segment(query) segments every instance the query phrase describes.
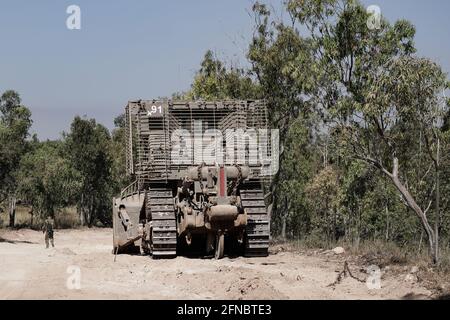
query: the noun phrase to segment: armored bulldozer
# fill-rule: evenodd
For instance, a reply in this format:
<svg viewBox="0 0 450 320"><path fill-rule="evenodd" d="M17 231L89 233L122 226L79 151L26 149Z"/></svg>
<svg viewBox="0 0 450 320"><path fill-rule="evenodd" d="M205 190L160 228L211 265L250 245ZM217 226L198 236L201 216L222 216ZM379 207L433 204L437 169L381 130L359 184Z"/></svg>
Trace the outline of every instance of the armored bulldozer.
<svg viewBox="0 0 450 320"><path fill-rule="evenodd" d="M115 253L142 252L156 258L170 258L184 253L195 252L219 259L223 257L225 252L231 255L241 254L251 257L268 255L270 231L270 213L267 209L264 190L272 175L273 143L272 131L267 128L267 109L264 101L229 101L201 102L142 100L129 102L125 109L126 125L126 164L128 173L135 178L135 182L123 190L119 197L113 199L113 244Z"/></svg>

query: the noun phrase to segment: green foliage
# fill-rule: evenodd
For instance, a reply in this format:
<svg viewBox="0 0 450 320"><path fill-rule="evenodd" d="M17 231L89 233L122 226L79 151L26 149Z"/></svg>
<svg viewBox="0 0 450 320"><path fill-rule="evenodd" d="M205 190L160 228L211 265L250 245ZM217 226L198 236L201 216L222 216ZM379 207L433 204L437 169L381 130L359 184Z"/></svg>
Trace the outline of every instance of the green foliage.
<svg viewBox="0 0 450 320"><path fill-rule="evenodd" d="M77 201L83 222L90 226L97 220L105 224L111 224L111 200L114 189L114 185L112 178L113 157L111 147L111 138L108 130L94 120L83 119L76 116L71 125L71 130L65 139L65 152L72 167L78 171L80 175L80 191L77 198Z"/></svg>
<svg viewBox="0 0 450 320"><path fill-rule="evenodd" d="M311 228L318 231L324 236L324 240L333 239L338 240L340 236L339 232L339 228L341 216L338 210L339 204L339 194L340 190L339 186L338 173L332 167L328 166L319 172L309 183L305 188L305 192L307 196L309 207L316 213L312 216L311 214L312 222Z"/></svg>
<svg viewBox="0 0 450 320"><path fill-rule="evenodd" d="M115 128L112 132L111 148L112 166L112 178L114 189L114 196L120 193L121 190L132 182L132 177L129 176L126 171L126 153L124 152L124 148L126 144L125 119L125 114L122 114L114 119Z"/></svg>
<svg viewBox="0 0 450 320"><path fill-rule="evenodd" d="M27 146L20 155L16 155L14 170L10 170L11 180L17 182L12 189L15 195L24 203L31 206L33 213L42 219L47 216L58 217L57 223L68 220L61 216L69 208L76 205L81 224L91 226L95 223L100 222L104 225L111 225L112 221L111 212L111 199L130 181L125 172L125 159L123 149L125 136L124 131L125 121L124 116L120 116L115 119L116 128L111 135L107 129L93 120L83 119L77 116L73 121L70 132L64 135L64 140L39 142L35 136L31 140L21 144ZM5 151L2 155L2 159L9 154ZM7 130L6 126L2 125L0 129Z"/></svg>
<svg viewBox="0 0 450 320"><path fill-rule="evenodd" d="M311 149L310 135L304 122L299 118L290 125L284 146L284 151L282 154L281 166L279 172L274 180L273 189L274 220L273 229L281 231L285 222L287 224L285 232L297 237L306 235L310 230L311 217L308 213L307 200L304 190L307 183L314 175L316 170L315 165L314 153Z"/></svg>
<svg viewBox="0 0 450 320"><path fill-rule="evenodd" d="M32 124L31 113L26 107L21 105L21 100L19 94L13 91L6 91L0 98L0 182L4 188L13 184L12 174L17 167L21 157L26 150L27 146L25 141L28 136L28 132Z"/></svg>
<svg viewBox="0 0 450 320"><path fill-rule="evenodd" d="M221 61L214 57L213 51L208 51L205 56L200 69L196 75L190 92L184 95L186 95L188 99L201 99L205 100L226 99L256 99L259 95L259 88L243 70L238 68L232 68L229 70L225 67ZM179 94L174 97L176 98L180 98Z"/></svg>
<svg viewBox="0 0 450 320"><path fill-rule="evenodd" d="M306 118L310 107L305 100L306 96L314 91L310 77L313 65L310 52L311 48L310 42L301 38L298 30L281 24L276 25L273 29L270 29L268 11L264 5L254 5L258 23L257 27L258 31L250 45L248 57L253 66L252 70L260 83L263 96L268 102L270 120L280 131L280 137L283 142L286 137L289 123L301 115Z"/></svg>
<svg viewBox="0 0 450 320"><path fill-rule="evenodd" d="M9 205L8 200L15 197L17 183L15 179L15 172L17 171L21 158L29 147L27 139L32 122L31 117L31 113L28 108L22 105L20 97L18 93L10 90L3 93L0 99L0 212L5 211L5 208ZM10 225L14 224L13 218Z"/></svg>
<svg viewBox="0 0 450 320"><path fill-rule="evenodd" d="M275 222L293 213L301 219L287 219L288 229L295 230L299 224L308 226L304 235L317 233L330 238L344 237L353 241L381 237L398 241L415 241L422 226L409 209L415 201L425 213L434 201L436 151L439 140L442 155L448 154L449 148L444 132L449 129L448 102L444 100L445 108L440 108L442 92L448 87L447 77L439 66L429 60L415 56L414 38L416 29L408 21L400 20L392 24L383 19L379 29L370 30L367 25L369 15L359 1L341 0L289 0L285 6L290 18L289 23L273 20L270 11L265 5L257 3L253 6L257 31L250 45L248 56L264 97L268 100L273 125L280 128L284 150L279 173L274 182L275 197L274 216ZM305 157L291 156L292 141L297 140ZM442 196L442 215L446 220L448 210L446 196ZM390 180L397 169L394 165L397 160L400 165L396 185ZM291 126L302 123L303 129L292 135ZM305 176L300 168L308 168L312 174ZM445 180L443 188L447 188L450 180ZM412 201L403 201L406 194ZM442 175L447 170L441 165Z"/></svg>
<svg viewBox="0 0 450 320"><path fill-rule="evenodd" d="M17 174L18 187L17 190L23 201L27 203L32 204L34 213L36 213L42 218L49 216L54 217L56 210L69 206L73 201L81 188L79 172L74 169L69 161L64 156L64 150L62 142L42 142L28 153L24 155L20 163L20 169Z"/></svg>

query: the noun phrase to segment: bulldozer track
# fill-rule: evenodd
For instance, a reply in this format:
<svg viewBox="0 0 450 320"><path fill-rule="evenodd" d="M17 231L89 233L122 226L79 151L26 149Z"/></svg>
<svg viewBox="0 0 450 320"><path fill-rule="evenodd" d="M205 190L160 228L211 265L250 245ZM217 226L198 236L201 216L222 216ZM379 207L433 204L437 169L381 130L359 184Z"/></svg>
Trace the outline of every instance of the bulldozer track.
<svg viewBox="0 0 450 320"><path fill-rule="evenodd" d="M151 240L152 252L153 258L172 258L177 256L177 233L176 216L174 208L172 189L164 189L160 188L156 189L151 188L148 192L146 205L147 217L151 218L152 223Z"/></svg>
<svg viewBox="0 0 450 320"><path fill-rule="evenodd" d="M270 222L264 200L264 195L262 190L255 189L257 190L241 190L240 194L241 198L241 203L247 214L247 220L244 255L247 257L264 257L268 256L268 252L270 235Z"/></svg>

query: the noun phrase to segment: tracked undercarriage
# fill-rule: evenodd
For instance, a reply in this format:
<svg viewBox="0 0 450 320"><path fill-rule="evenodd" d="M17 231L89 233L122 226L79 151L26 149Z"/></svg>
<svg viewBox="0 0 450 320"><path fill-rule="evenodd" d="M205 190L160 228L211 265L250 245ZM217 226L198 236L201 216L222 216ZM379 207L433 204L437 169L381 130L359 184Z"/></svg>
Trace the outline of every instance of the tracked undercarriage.
<svg viewBox="0 0 450 320"><path fill-rule="evenodd" d="M257 161L246 163L241 158L251 158L251 148L241 136L242 132L230 137L232 130L251 127L265 128L266 122L265 106L258 102L196 103L180 103L147 101L131 102L127 108L127 131L128 135L127 162L129 173L136 176L136 182L126 188L118 198L114 199L114 253L143 251L155 258L169 258L194 252L219 259L226 254L232 255L241 254L248 257L262 257L268 255L270 232L270 215L266 208L264 188L270 178L263 174L264 164L260 155ZM222 159L209 157L212 145L215 152L222 148L238 156ZM199 137L198 120L206 127ZM224 132L225 138L217 140L217 132ZM192 137L188 136L189 128L194 132ZM214 130L213 141L209 130ZM205 136L209 137L205 144ZM184 145L184 151L179 148Z"/></svg>

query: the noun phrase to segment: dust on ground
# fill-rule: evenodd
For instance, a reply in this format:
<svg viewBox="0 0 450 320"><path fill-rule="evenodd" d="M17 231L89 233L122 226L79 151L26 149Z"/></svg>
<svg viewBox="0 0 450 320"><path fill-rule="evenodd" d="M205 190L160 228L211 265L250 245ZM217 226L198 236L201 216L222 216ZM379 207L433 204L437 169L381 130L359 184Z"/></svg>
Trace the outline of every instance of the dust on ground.
<svg viewBox="0 0 450 320"><path fill-rule="evenodd" d="M369 289L366 282L368 275L363 266L350 262L348 266L352 274L344 273L344 262L348 260L346 254L336 254L332 251L304 252L296 252L278 245L272 247L268 258L227 258L219 260L180 257L168 260L152 260L149 256L133 255L118 255L115 263L112 251L112 229L83 229L55 231L55 248L45 249L43 233L30 230L7 231L0 229L0 299L226 299L395 299L428 298L432 297L432 292L425 288L416 275L407 270L403 273L391 272L386 268L381 270L381 289ZM76 281L78 273L80 275L79 290ZM340 281L336 280L341 273Z"/></svg>

